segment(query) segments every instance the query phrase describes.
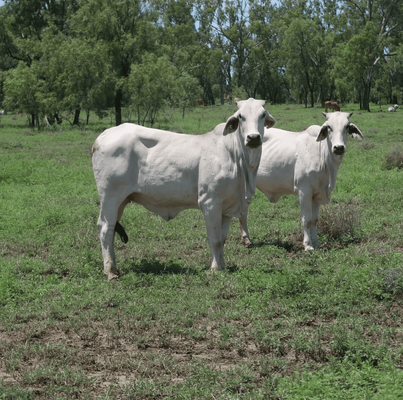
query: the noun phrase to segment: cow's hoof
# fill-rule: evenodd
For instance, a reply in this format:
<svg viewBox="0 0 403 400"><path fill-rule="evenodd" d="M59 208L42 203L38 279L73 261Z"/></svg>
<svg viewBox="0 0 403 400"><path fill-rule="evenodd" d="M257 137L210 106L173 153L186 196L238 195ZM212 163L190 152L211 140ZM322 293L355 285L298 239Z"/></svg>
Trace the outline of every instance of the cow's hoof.
<svg viewBox="0 0 403 400"><path fill-rule="evenodd" d="M314 248L312 246L308 245L305 246L305 251L314 251Z"/></svg>
<svg viewBox="0 0 403 400"><path fill-rule="evenodd" d="M247 237L245 237L241 239L241 241L244 245L244 246L248 248L253 246L253 242Z"/></svg>
<svg viewBox="0 0 403 400"><path fill-rule="evenodd" d="M116 269L115 271L104 271L104 274L108 277L106 278L110 281L119 279L120 274L121 276L120 270Z"/></svg>
<svg viewBox="0 0 403 400"><path fill-rule="evenodd" d="M213 266L215 267L211 267L208 272L208 274L212 274L222 271L224 271L225 268L221 268L217 266Z"/></svg>

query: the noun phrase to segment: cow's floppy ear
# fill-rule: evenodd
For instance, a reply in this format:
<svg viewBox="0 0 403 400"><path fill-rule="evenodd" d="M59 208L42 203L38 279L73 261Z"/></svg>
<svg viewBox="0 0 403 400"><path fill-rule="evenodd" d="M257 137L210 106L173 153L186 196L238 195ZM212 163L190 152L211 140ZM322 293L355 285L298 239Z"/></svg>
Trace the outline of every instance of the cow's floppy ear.
<svg viewBox="0 0 403 400"><path fill-rule="evenodd" d="M363 135L359 129L355 124L351 123L350 124L348 128L349 130L349 134L351 134L353 138L359 138L359 140L361 140L363 139Z"/></svg>
<svg viewBox="0 0 403 400"><path fill-rule="evenodd" d="M328 135L328 127L326 123L321 127L321 128L316 140L318 142L324 140Z"/></svg>
<svg viewBox="0 0 403 400"><path fill-rule="evenodd" d="M224 136L228 134L232 133L237 130L239 123L239 119L235 116L233 116L229 118L228 119L225 126L223 133Z"/></svg>
<svg viewBox="0 0 403 400"><path fill-rule="evenodd" d="M265 125L263 125L267 128L270 128L274 126L276 122L276 120L266 111Z"/></svg>

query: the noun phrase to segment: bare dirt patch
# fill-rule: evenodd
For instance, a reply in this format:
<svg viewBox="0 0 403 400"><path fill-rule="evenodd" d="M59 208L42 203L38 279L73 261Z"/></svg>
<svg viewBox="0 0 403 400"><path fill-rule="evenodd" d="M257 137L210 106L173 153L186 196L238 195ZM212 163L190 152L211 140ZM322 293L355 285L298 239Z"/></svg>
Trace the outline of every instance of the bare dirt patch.
<svg viewBox="0 0 403 400"><path fill-rule="evenodd" d="M260 342L252 335L253 323L245 327L239 325L237 337L224 343L214 324L207 326L205 337L191 338L184 335L166 333L157 327L142 329L126 323L115 329L116 321L90 321L87 327L73 327L63 320L38 330L37 322L32 320L19 324L19 328L12 330L0 329L0 379L5 387L29 388L35 399L49 399L49 389L63 385L63 378L70 386L75 398L88 398L88 393L93 398L104 395L114 387L122 390L140 379L152 381L165 380L167 385L173 385L183 382L194 374L195 362L207 366L213 371L232 371L244 363L252 363L257 381L270 375L289 376L299 367L307 363L319 365L327 362L330 357L335 355L331 347L334 336L331 332L335 322L330 319L316 318L312 320L301 322L295 331L299 336L304 335L306 343L317 334L317 330L322 327L322 332L316 348L307 348L295 346L295 338L290 330L286 335L280 336L279 343L273 344ZM403 345L403 332L398 321L403 315L403 305L395 302L386 313L384 312L376 323L397 328L389 339L394 348ZM379 337L369 330L363 334L375 345L379 343ZM274 321L267 321L269 330L276 334ZM67 370L76 377L67 379ZM197 325L207 322L200 320ZM240 321L231 321L235 325Z"/></svg>

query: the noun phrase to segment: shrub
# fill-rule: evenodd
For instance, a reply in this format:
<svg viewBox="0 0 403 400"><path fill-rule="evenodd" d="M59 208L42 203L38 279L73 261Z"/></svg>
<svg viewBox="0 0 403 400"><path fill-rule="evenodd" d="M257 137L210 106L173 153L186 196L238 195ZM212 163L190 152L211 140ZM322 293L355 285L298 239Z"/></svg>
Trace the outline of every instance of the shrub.
<svg viewBox="0 0 403 400"><path fill-rule="evenodd" d="M320 217L318 223L318 230L325 235L328 241L339 241L345 244L349 242L357 241L360 235L361 227L361 217L357 206L351 202L335 206L327 206L322 207Z"/></svg>
<svg viewBox="0 0 403 400"><path fill-rule="evenodd" d="M386 155L385 166L386 169L390 170L396 168L399 170L403 168L403 149L399 148L398 148Z"/></svg>

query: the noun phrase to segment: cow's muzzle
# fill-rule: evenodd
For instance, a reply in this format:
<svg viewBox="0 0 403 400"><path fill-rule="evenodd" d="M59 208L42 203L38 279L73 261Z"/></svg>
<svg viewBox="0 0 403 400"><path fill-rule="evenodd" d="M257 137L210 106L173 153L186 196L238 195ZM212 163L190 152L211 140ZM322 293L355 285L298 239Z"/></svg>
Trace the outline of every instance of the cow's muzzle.
<svg viewBox="0 0 403 400"><path fill-rule="evenodd" d="M251 148L256 148L260 146L261 146L262 142L261 137L259 134L251 134L247 136L246 142L246 146L250 147Z"/></svg>
<svg viewBox="0 0 403 400"><path fill-rule="evenodd" d="M333 150L334 154L339 155L343 155L345 153L346 149L347 148L343 145L337 145L333 147Z"/></svg>

